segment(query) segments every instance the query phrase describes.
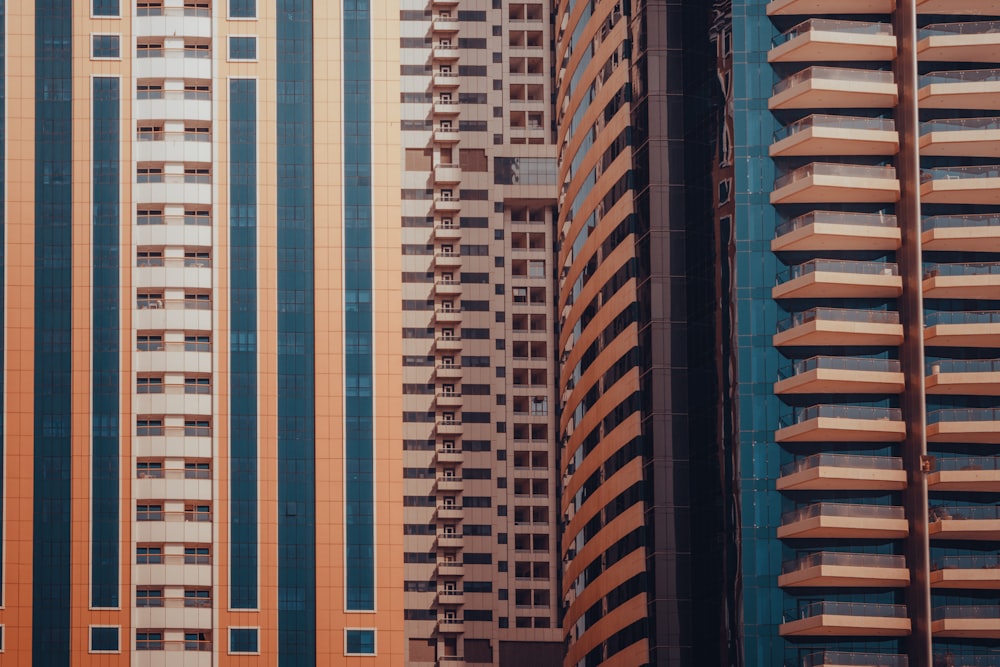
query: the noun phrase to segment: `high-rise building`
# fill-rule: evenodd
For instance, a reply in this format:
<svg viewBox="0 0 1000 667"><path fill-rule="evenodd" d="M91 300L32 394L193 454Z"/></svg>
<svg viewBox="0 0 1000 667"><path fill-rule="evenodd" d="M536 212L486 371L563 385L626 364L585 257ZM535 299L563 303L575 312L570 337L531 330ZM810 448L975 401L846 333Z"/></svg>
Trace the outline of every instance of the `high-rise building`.
<svg viewBox="0 0 1000 667"><path fill-rule="evenodd" d="M404 0L400 4L403 298L403 432L405 607L408 664L418 667L433 665L547 666L560 664L563 652L560 612L558 528L559 522L555 403L553 237L556 174L551 105L551 28L549 3L520 0Z"/></svg>
<svg viewBox="0 0 1000 667"><path fill-rule="evenodd" d="M885 665L918 667L999 664L1000 606L998 566L1000 387L997 383L1000 309L999 97L997 3L962 0L749 0L732 2L732 42L725 47L733 155L717 194L731 202L733 216L718 226L722 276L723 338L733 350L724 372L735 422L723 441L732 457L736 503L739 642L745 665Z"/></svg>
<svg viewBox="0 0 1000 667"><path fill-rule="evenodd" d="M0 663L7 665L403 665L400 329L398 10L393 3L209 0L47 0L0 4L3 21L3 412L3 517Z"/></svg>

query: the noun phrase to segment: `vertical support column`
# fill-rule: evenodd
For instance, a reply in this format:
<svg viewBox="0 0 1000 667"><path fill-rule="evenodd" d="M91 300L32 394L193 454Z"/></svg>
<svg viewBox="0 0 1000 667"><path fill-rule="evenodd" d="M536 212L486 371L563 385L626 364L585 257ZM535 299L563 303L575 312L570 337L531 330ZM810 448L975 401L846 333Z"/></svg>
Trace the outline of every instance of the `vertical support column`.
<svg viewBox="0 0 1000 667"><path fill-rule="evenodd" d="M898 46L895 74L900 93L895 115L900 144L896 167L901 189L901 198L897 207L897 218L903 243L896 259L903 279L903 293L898 305L904 328L904 342L899 351L906 384L901 406L908 433L901 452L907 475L907 487L903 493L903 501L909 521L909 536L904 542L906 561L911 574L911 582L905 593L913 631L908 640L910 667L931 667L931 622L929 570L928 505L926 474L920 470L922 458L926 453L926 405L924 385L923 310L920 191L918 85L916 42L916 12L914 0L899 0L893 20Z"/></svg>

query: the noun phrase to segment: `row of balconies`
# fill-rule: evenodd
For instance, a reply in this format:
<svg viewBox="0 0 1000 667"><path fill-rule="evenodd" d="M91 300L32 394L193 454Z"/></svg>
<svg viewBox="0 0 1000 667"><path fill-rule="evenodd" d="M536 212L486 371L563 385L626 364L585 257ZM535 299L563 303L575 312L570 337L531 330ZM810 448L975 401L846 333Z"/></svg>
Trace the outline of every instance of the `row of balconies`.
<svg viewBox="0 0 1000 667"><path fill-rule="evenodd" d="M774 434L775 441L780 443L799 442L899 442L905 439L906 429L900 409L892 408L826 404L797 409L781 420L781 424ZM959 443L1000 444L1000 408L948 408L931 411L927 416L927 438L930 442Z"/></svg>
<svg viewBox="0 0 1000 667"><path fill-rule="evenodd" d="M812 15L820 14L829 15L882 15L891 13L896 7L896 0L840 0L834 3L827 0L771 0L766 7L767 16ZM915 0L916 11L920 14L961 15L984 16L1000 16L1000 0Z"/></svg>
<svg viewBox="0 0 1000 667"><path fill-rule="evenodd" d="M909 525L903 507L829 502L817 502L784 514L777 529L777 538L784 539L898 539L909 535ZM930 539L993 541L1000 527L1000 506L984 505L941 505L932 506L928 518Z"/></svg>
<svg viewBox="0 0 1000 667"><path fill-rule="evenodd" d="M786 612L779 633L783 636L906 636L910 634L911 624L906 605L821 601L807 604L794 611ZM936 638L964 638L995 639L1000 638L1000 605L951 605L935 607L932 611L931 633Z"/></svg>
<svg viewBox="0 0 1000 667"><path fill-rule="evenodd" d="M775 487L781 491L822 490L900 490L907 486L907 478L900 457L828 453L824 452L801 458L783 466ZM1000 457L990 456L933 457L933 470L926 476L930 491L1000 492Z"/></svg>

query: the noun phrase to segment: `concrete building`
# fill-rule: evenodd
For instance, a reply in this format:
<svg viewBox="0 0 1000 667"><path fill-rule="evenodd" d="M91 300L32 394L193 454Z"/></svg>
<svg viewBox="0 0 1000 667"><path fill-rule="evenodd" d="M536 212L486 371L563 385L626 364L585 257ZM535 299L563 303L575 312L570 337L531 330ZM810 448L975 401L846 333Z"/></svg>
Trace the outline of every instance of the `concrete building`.
<svg viewBox="0 0 1000 667"><path fill-rule="evenodd" d="M392 3L345 7L338 3L171 0L69 2L3 3L4 99L3 512L0 663L7 665L403 665L401 457L398 10Z"/></svg>

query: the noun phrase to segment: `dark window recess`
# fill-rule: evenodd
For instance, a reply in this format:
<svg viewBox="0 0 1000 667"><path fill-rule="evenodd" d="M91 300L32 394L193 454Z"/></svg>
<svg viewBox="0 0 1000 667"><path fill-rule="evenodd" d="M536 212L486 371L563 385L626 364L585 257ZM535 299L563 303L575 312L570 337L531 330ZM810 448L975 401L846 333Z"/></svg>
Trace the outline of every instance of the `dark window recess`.
<svg viewBox="0 0 1000 667"><path fill-rule="evenodd" d="M472 367L489 367L491 359L489 356L469 355L462 355L462 366L467 368Z"/></svg>
<svg viewBox="0 0 1000 667"><path fill-rule="evenodd" d="M489 274L485 272L461 272L461 282L467 284L488 284L489 280Z"/></svg>
<svg viewBox="0 0 1000 667"><path fill-rule="evenodd" d="M490 331L489 329L468 327L463 327L461 331L462 337L467 340L488 340Z"/></svg>
<svg viewBox="0 0 1000 667"><path fill-rule="evenodd" d="M403 451L431 451L435 449L436 444L434 440L403 440Z"/></svg>
<svg viewBox="0 0 1000 667"><path fill-rule="evenodd" d="M490 423L491 414L487 412L476 412L462 411L462 419L463 423L482 423L486 424Z"/></svg>
<svg viewBox="0 0 1000 667"><path fill-rule="evenodd" d="M486 22L486 11L476 11L464 10L466 11L459 10L457 16L459 21L474 22Z"/></svg>
<svg viewBox="0 0 1000 667"><path fill-rule="evenodd" d="M430 46L431 40L427 37L400 37L400 48L424 48Z"/></svg>
<svg viewBox="0 0 1000 667"><path fill-rule="evenodd" d="M478 217L464 216L460 218L460 226L463 228L488 228L488 218L484 217Z"/></svg>
<svg viewBox="0 0 1000 667"><path fill-rule="evenodd" d="M404 612L404 620L435 620L437 616L437 610L405 609Z"/></svg>
<svg viewBox="0 0 1000 667"><path fill-rule="evenodd" d="M492 610L474 610L466 609L464 612L464 619L468 621L492 621Z"/></svg>
<svg viewBox="0 0 1000 667"><path fill-rule="evenodd" d="M418 76L430 73L431 69L429 64L421 64L419 65L400 65L400 72L402 76Z"/></svg>
<svg viewBox="0 0 1000 667"><path fill-rule="evenodd" d="M460 199L467 201L489 201L489 190L471 189L460 189Z"/></svg>
<svg viewBox="0 0 1000 667"><path fill-rule="evenodd" d="M463 299L461 302L461 306L464 311L468 311L485 312L489 311L489 302L480 300L467 300Z"/></svg>
<svg viewBox="0 0 1000 667"><path fill-rule="evenodd" d="M460 38L458 40L458 45L460 49L487 49L487 40L484 38Z"/></svg>
<svg viewBox="0 0 1000 667"><path fill-rule="evenodd" d="M463 467L462 472L462 477L465 479L472 479L487 480L491 478L492 469L488 468L477 468ZM463 422L465 417L465 413L463 413ZM489 534L488 532L482 534Z"/></svg>
<svg viewBox="0 0 1000 667"><path fill-rule="evenodd" d="M464 439L462 445L464 451L469 452L487 452L491 450L491 440L476 440Z"/></svg>
<svg viewBox="0 0 1000 667"><path fill-rule="evenodd" d="M459 130L462 132L486 132L488 129L488 121L478 121L464 120L466 121L459 120Z"/></svg>
<svg viewBox="0 0 1000 667"><path fill-rule="evenodd" d="M400 10L400 21L425 21L431 17L431 12L428 10Z"/></svg>
<svg viewBox="0 0 1000 667"><path fill-rule="evenodd" d="M435 423L436 412L416 412L404 411L403 416L403 423Z"/></svg>
<svg viewBox="0 0 1000 667"><path fill-rule="evenodd" d="M460 65L458 69L460 76L467 77L483 77L487 76L487 66L467 65Z"/></svg>
<svg viewBox="0 0 1000 667"><path fill-rule="evenodd" d="M458 99L460 104L488 104L488 95L485 93L463 93L459 92Z"/></svg>
<svg viewBox="0 0 1000 667"><path fill-rule="evenodd" d="M436 563L437 557L436 553L416 552L404 552L404 563L426 564L427 563Z"/></svg>
<svg viewBox="0 0 1000 667"><path fill-rule="evenodd" d="M468 564L492 564L492 554L488 553L481 553L465 552L463 555L463 563Z"/></svg>
<svg viewBox="0 0 1000 667"><path fill-rule="evenodd" d="M488 508L492 506L492 498L487 496L463 496L462 501L462 508Z"/></svg>
<svg viewBox="0 0 1000 667"><path fill-rule="evenodd" d="M473 593L488 593L492 592L492 581L466 581L463 585L464 592Z"/></svg>

